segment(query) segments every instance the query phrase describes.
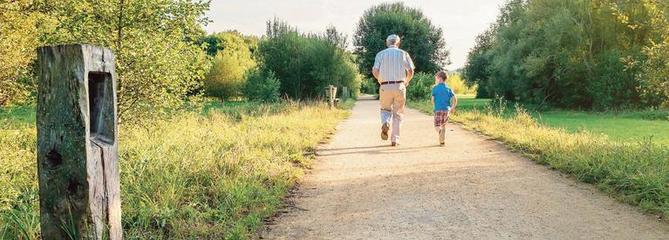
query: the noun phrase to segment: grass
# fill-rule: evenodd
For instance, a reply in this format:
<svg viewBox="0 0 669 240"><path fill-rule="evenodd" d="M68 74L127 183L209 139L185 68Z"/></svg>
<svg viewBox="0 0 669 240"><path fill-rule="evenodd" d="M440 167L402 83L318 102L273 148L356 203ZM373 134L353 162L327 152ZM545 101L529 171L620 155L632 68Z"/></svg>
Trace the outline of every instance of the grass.
<svg viewBox="0 0 669 240"><path fill-rule="evenodd" d="M655 115L647 112L609 113L602 114L592 113L551 112L540 114L531 114L519 107L512 110L486 107L478 100L463 98L462 102L463 106L452 119L463 124L466 128L478 131L507 144L511 149L522 153L540 163L545 164L570 175L583 182L595 184L601 189L624 202L639 206L645 211L658 214L665 218L669 217L669 145L647 138L637 139L635 135L623 134L611 137L600 133L612 134L619 129L627 128L631 131L644 128L645 121L660 121L658 124L669 124L659 120L644 120L641 116ZM425 112L431 112L430 103L424 102L412 102L411 106ZM584 126L589 128L572 128L575 126ZM568 121L564 118L565 114L572 121ZM611 124L610 129L606 128L607 124ZM591 125L584 124L595 121ZM658 131L668 131L666 128ZM556 127L561 125L565 128Z"/></svg>
<svg viewBox="0 0 669 240"><path fill-rule="evenodd" d="M614 141L634 143L643 142L650 140L655 143L669 145L669 111L632 111L610 112L594 112L559 110L551 110L540 112L530 112L531 116L536 119L538 123L550 127L563 129L571 133L587 132L597 135L603 135ZM487 105L491 103L491 99L477 99L472 96L461 96L457 111L469 111L473 110L486 111ZM426 112L431 113L431 106L429 101L413 101L410 105ZM513 107L510 106L505 109L504 115L508 117L513 116Z"/></svg>
<svg viewBox="0 0 669 240"><path fill-rule="evenodd" d="M336 124L349 114L343 109L330 109L322 104L284 103L274 104L234 103L210 103L200 110L176 114L170 119L157 120L144 126L122 125L120 132L120 156L123 226L125 239L240 239L251 238L264 219L273 214L280 205L288 190L312 163L314 147L333 132ZM29 108L1 112L4 123L0 129L0 163L3 167L0 173L0 223L0 239L39 239L38 189L36 180L34 112Z"/></svg>

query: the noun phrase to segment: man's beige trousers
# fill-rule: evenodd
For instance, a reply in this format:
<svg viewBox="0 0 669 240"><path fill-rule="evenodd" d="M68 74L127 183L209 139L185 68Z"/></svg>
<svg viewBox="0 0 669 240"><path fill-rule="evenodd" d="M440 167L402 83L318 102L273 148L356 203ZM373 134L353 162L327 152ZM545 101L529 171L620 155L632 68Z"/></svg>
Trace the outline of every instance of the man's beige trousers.
<svg viewBox="0 0 669 240"><path fill-rule="evenodd" d="M391 138L391 142L399 142L400 133L402 118L403 118L406 101L406 88L403 82L402 83L394 84L381 85L379 92L380 97L381 115L382 124L387 123L392 126Z"/></svg>

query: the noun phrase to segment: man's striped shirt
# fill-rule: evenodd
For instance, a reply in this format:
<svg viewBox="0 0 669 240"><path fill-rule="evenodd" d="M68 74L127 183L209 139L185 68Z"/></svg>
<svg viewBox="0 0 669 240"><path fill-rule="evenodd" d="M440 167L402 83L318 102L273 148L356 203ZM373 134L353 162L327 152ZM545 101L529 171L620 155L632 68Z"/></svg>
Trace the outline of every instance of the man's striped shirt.
<svg viewBox="0 0 669 240"><path fill-rule="evenodd" d="M405 81L407 73L406 71L411 70L415 68L414 64L411 58L407 52L403 50L393 46L392 46L380 52L376 55L375 62L373 68L379 69L381 80L381 82L392 81Z"/></svg>

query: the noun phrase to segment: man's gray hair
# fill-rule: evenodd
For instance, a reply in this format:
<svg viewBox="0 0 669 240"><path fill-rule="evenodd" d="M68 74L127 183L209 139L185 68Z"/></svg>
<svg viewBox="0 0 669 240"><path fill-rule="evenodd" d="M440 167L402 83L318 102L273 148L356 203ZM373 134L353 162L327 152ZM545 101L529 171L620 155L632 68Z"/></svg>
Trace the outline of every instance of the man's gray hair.
<svg viewBox="0 0 669 240"><path fill-rule="evenodd" d="M390 46L395 46L399 44L400 42L400 37L398 35L394 34L390 35L389 35L386 40L386 44Z"/></svg>

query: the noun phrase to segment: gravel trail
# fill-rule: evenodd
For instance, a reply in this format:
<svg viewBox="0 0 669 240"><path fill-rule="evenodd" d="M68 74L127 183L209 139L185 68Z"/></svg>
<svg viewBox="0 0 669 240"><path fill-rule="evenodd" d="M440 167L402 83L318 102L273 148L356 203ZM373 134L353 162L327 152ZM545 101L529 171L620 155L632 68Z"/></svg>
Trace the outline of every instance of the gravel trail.
<svg viewBox="0 0 669 240"><path fill-rule="evenodd" d="M463 129L455 124L448 124L446 147L439 147L432 123L432 117L414 110L407 110L401 137L401 146L393 148L379 138L378 101L362 100L357 103L350 118L339 125L331 142L317 150L318 159L311 173L305 177L286 211L268 225L259 235L265 239L570 239L669 239L669 224L659 221L653 216L642 214L635 208L619 202L596 190L593 186L580 183L507 150L503 145Z"/></svg>

